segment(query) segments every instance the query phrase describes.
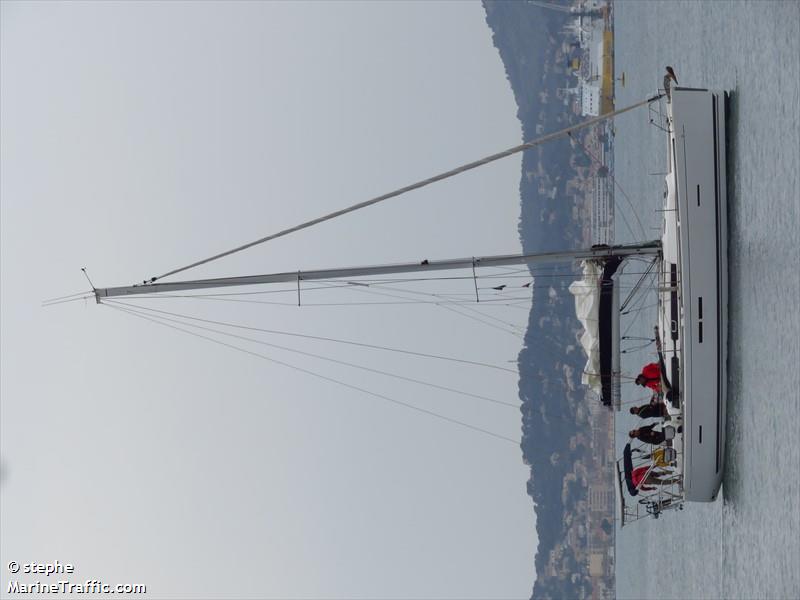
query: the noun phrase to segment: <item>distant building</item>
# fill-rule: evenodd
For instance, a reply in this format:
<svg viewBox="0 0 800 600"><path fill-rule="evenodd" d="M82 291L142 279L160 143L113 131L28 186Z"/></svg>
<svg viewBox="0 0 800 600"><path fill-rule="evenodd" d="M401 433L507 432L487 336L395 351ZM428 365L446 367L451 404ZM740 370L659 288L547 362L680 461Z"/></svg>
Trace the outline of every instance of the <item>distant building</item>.
<svg viewBox="0 0 800 600"><path fill-rule="evenodd" d="M600 90L599 86L585 83L580 86L581 94L581 114L585 116L598 116L600 107Z"/></svg>
<svg viewBox="0 0 800 600"><path fill-rule="evenodd" d="M588 492L589 506L591 511L598 511L608 509L612 506L615 498L613 488L607 485L602 486L590 486Z"/></svg>
<svg viewBox="0 0 800 600"><path fill-rule="evenodd" d="M592 577L598 577L604 575L604 555L600 553L593 553L589 555L589 575Z"/></svg>

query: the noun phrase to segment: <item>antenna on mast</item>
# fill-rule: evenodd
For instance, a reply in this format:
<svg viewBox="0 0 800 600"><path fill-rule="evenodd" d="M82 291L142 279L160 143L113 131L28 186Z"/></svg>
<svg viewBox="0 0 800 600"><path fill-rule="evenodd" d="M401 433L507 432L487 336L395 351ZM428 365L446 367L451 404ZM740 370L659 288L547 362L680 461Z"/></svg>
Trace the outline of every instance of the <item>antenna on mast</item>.
<svg viewBox="0 0 800 600"><path fill-rule="evenodd" d="M85 267L82 267L81 270L89 283L91 287L93 292L95 292L97 288L94 286L88 275L87 271Z"/></svg>

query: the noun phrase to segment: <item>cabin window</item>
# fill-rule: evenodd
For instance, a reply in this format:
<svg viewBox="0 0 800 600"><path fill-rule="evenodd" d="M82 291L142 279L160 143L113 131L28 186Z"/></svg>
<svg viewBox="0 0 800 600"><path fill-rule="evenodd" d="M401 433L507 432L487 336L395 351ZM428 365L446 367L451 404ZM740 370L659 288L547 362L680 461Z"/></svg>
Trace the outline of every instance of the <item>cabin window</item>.
<svg viewBox="0 0 800 600"><path fill-rule="evenodd" d="M678 302L677 287L678 283L677 272L677 265L674 263L670 263L670 286L671 290L670 299L671 338L674 341L678 339Z"/></svg>
<svg viewBox="0 0 800 600"><path fill-rule="evenodd" d="M698 297L698 343L703 343L703 301L702 297Z"/></svg>

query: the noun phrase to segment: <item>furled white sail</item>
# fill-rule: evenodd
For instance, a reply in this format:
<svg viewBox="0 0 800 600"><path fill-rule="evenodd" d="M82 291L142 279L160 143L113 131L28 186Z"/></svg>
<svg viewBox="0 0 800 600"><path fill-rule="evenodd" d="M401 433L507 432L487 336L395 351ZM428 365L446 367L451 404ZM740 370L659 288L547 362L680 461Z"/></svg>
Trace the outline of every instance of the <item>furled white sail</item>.
<svg viewBox="0 0 800 600"><path fill-rule="evenodd" d="M596 261L582 261L584 279L575 281L569 286L569 290L575 298L576 314L584 329L580 338L580 342L587 357L587 362L583 372L581 382L600 394L601 390L599 339L598 326L599 328L600 280L602 268Z"/></svg>

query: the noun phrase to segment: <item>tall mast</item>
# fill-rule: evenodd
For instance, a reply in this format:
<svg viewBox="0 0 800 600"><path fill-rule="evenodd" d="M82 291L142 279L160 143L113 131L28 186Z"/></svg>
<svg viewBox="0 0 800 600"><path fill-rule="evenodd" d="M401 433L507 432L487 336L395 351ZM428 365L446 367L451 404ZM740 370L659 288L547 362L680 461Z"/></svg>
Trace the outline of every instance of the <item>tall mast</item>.
<svg viewBox="0 0 800 600"><path fill-rule="evenodd" d="M527 254L497 255L490 256L437 260L425 260L421 262L300 271L176 282L152 283L129 286L94 289L98 304L105 298L146 294L251 285L360 277L392 274L436 271L527 264L550 263L590 259L599 260L615 257L625 258L636 255L657 255L661 249L660 240L637 244L593 247L589 249Z"/></svg>

